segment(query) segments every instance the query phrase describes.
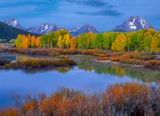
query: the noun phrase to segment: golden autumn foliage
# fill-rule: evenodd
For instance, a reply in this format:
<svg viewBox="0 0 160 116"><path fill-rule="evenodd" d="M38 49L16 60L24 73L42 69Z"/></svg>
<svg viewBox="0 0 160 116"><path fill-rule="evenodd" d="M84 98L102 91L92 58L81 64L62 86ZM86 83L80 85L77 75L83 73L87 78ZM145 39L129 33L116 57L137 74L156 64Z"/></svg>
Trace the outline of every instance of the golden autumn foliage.
<svg viewBox="0 0 160 116"><path fill-rule="evenodd" d="M68 34L67 33L64 37L65 43L66 48L69 48L70 47L71 39L70 35Z"/></svg>
<svg viewBox="0 0 160 116"><path fill-rule="evenodd" d="M152 37L151 40L151 51L153 51L157 49L158 49L159 46L158 39L157 37Z"/></svg>
<svg viewBox="0 0 160 116"><path fill-rule="evenodd" d="M20 35L22 34L18 35L17 40L16 38L15 44L17 48L22 48L23 38L24 40L24 35Z"/></svg>
<svg viewBox="0 0 160 116"><path fill-rule="evenodd" d="M40 38L36 38L35 40L35 44L34 45L36 46L33 46L39 48L40 46Z"/></svg>
<svg viewBox="0 0 160 116"><path fill-rule="evenodd" d="M76 42L75 38L72 38L70 41L70 48L71 50L75 50L76 48Z"/></svg>
<svg viewBox="0 0 160 116"><path fill-rule="evenodd" d="M75 47L78 49L99 49L104 50L102 49L116 51L116 52L127 51L135 51L156 52L160 50L160 34L153 29L144 29L146 30L142 30L135 32L125 32L127 33L121 32L108 32L96 34L89 32L79 35L73 40L71 34L66 30L59 30L55 32L44 35L38 36L40 37L36 37L29 35L18 35L18 36L15 42L17 48L56 48L54 47L63 48L67 48L75 49Z"/></svg>
<svg viewBox="0 0 160 116"><path fill-rule="evenodd" d="M33 36L31 38L31 47L35 47L36 45L36 38L37 37Z"/></svg>
<svg viewBox="0 0 160 116"><path fill-rule="evenodd" d="M115 51L125 51L126 43L127 39L125 35L125 34L122 33L118 35L116 39L112 44L112 50Z"/></svg>
<svg viewBox="0 0 160 116"><path fill-rule="evenodd" d="M59 48L63 48L64 44L62 43L64 42L62 36L60 36L58 37L58 41L57 45Z"/></svg>
<svg viewBox="0 0 160 116"><path fill-rule="evenodd" d="M22 48L29 48L31 44L31 37L32 36L29 35L25 36L25 37L22 44Z"/></svg>

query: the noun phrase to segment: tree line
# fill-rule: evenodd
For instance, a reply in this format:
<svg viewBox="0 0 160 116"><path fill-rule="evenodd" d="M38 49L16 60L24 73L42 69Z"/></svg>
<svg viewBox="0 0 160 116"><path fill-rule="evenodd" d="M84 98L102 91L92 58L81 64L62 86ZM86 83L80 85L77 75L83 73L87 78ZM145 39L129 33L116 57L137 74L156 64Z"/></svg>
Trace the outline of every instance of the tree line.
<svg viewBox="0 0 160 116"><path fill-rule="evenodd" d="M154 31L156 30L149 28L151 29L147 29L134 32L107 32L96 34L90 32L83 34L80 35L76 37L72 37L70 33L66 30L59 30L55 32L52 32L48 34L37 37L29 35L21 35L20 33L16 39L15 44L17 48L51 48L55 47L62 48L69 48L73 50L78 49L105 49L115 51L145 51L150 52L158 50L160 46L160 32Z"/></svg>

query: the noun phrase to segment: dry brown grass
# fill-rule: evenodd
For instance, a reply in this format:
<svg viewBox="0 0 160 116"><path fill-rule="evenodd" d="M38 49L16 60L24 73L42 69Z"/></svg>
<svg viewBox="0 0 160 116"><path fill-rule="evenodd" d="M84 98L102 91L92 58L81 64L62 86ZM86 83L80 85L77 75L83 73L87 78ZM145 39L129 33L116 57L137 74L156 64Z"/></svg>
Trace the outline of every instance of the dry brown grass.
<svg viewBox="0 0 160 116"><path fill-rule="evenodd" d="M108 60L116 62L124 63L126 64L141 65L147 68L160 68L160 61L156 59L154 54L150 53L140 52L125 52L121 53L112 53L104 55L100 55L97 59L98 60Z"/></svg>
<svg viewBox="0 0 160 116"><path fill-rule="evenodd" d="M47 67L49 68L63 66L72 66L77 64L73 61L75 60L67 59L54 60L40 59L28 59L23 61L12 63L6 64L5 67L8 68L19 68L28 69L28 68L30 69L35 68L33 69L38 68L47 68Z"/></svg>
<svg viewBox="0 0 160 116"><path fill-rule="evenodd" d="M68 49L52 48L48 49L50 48L36 48L32 49L34 48L25 49L11 48L9 49L4 49L4 51L12 53L20 53L34 55L39 55L48 56L52 56L67 55L65 54L69 55L76 54L88 55L97 56L102 53L104 53L100 50L95 50L91 49L83 50L74 50Z"/></svg>

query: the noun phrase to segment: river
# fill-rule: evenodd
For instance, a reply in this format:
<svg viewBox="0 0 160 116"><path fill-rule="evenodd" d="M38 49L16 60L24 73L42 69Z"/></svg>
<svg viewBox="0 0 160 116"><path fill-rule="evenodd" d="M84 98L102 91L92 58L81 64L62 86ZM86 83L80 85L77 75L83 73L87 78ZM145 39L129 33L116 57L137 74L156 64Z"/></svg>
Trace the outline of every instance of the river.
<svg viewBox="0 0 160 116"><path fill-rule="evenodd" d="M59 67L55 69L45 70L46 69L36 70L10 70L0 69L0 108L4 108L6 107L13 106L15 103L15 96L37 95L42 93L47 95L51 95L52 94L56 91L61 88L67 88L84 92L84 93L89 94L100 93L104 91L110 86L115 84L128 83L145 83L151 85L156 85L159 83L160 79L160 72L157 70L146 69L140 68L130 67L126 67L118 65L105 64L101 63L97 63L94 58L90 56L86 56L76 55L77 56L72 56L70 57L76 61L78 65L74 67ZM41 58L43 57L37 56L35 57L31 56L16 54L15 55L11 54L0 54L0 59L6 59L12 61L19 60L23 60L30 57L35 58Z"/></svg>

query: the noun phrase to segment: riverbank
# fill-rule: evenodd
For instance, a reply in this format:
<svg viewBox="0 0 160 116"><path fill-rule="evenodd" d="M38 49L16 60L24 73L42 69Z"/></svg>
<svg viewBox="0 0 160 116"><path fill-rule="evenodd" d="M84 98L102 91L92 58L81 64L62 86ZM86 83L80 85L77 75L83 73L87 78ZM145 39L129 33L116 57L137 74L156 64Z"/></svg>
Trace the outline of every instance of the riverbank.
<svg viewBox="0 0 160 116"><path fill-rule="evenodd" d="M1 49L1 52L16 53L31 55L48 56L52 57L64 55L86 55L93 56L97 57L96 62L99 62L107 64L118 64L128 66L138 67L149 68L156 69L160 69L160 55L159 55L155 53L141 52L113 52L109 51L95 50L78 50L62 49L56 48L44 49L40 48L42 49L35 48L37 49L32 48L28 49L21 49L13 48L9 48L7 49Z"/></svg>
<svg viewBox="0 0 160 116"><path fill-rule="evenodd" d="M85 50L75 50L67 49L51 48L43 48L45 49L41 48L33 48L23 49L13 48L9 48L7 49L0 49L0 52L16 53L26 54L33 55L39 55L46 56L50 56L54 57L52 56L68 55L79 55L77 54L81 55L85 55L98 56L100 54L104 53L103 51L99 50L91 50L93 49Z"/></svg>
<svg viewBox="0 0 160 116"><path fill-rule="evenodd" d="M70 59L66 58L68 59L51 60L47 59L29 59L22 61L9 62L4 60L1 60L0 63L0 68L5 69L43 69L41 68L49 69L59 67L71 67L76 65L76 61L75 63L74 60Z"/></svg>
<svg viewBox="0 0 160 116"><path fill-rule="evenodd" d="M136 52L123 52L119 53L115 53L103 54L99 55L98 59L97 57L98 62L104 63L108 63L117 64L128 66L138 67L149 68L156 69L160 69L160 62L159 55L158 55L154 53L137 52Z"/></svg>

